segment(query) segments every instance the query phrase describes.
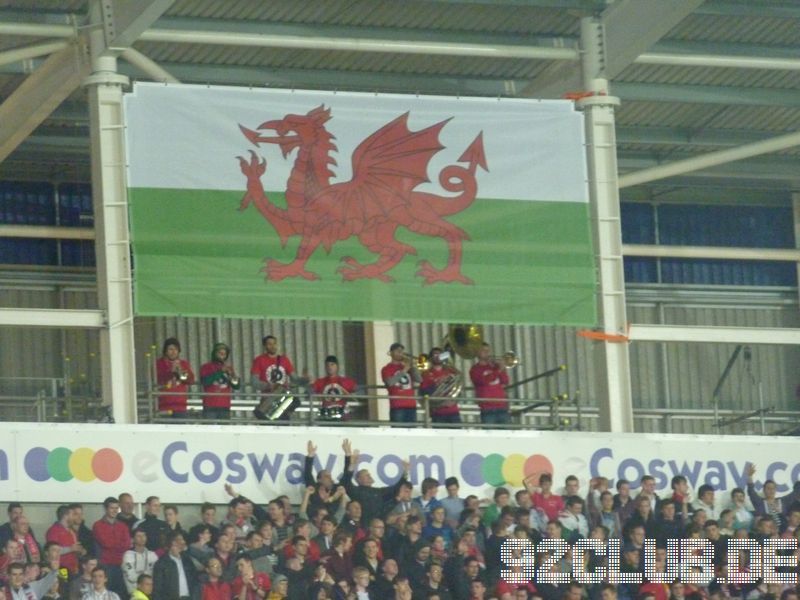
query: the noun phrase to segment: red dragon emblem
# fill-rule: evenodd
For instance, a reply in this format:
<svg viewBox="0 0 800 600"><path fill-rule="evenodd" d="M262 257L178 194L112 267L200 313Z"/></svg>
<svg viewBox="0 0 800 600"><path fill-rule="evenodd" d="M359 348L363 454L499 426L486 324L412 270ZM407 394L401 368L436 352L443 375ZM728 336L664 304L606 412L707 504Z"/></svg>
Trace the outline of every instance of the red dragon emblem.
<svg viewBox="0 0 800 600"><path fill-rule="evenodd" d="M415 248L396 239L395 234L399 226L421 235L443 238L450 252L447 264L439 270L426 260L419 261L416 275L423 278L425 284L457 282L468 285L474 283L461 273L462 245L468 233L444 219L468 208L477 195L476 167L488 171L481 132L457 160L466 166L449 165L439 172L439 183L444 190L459 195L448 197L414 190L428 180L427 171L431 158L443 148L438 135L449 119L413 133L407 126L408 113L403 114L377 130L359 144L352 156L353 175L350 181L330 184L333 174L329 167L337 163L329 154L338 150L324 124L331 118L330 110L320 106L303 115L288 114L283 119L264 122L255 131L239 125L246 138L254 144L278 144L285 159L294 149L298 150L286 190L286 209L278 207L266 197L261 180L268 164L251 150L250 161L238 156L242 172L247 177L247 189L239 209L244 210L252 203L277 232L284 248L290 236L302 236L295 259L287 264L267 257L263 268L267 281L279 281L293 276L315 281L320 276L306 269L306 262L321 245L329 253L334 244L354 236L370 251L378 255L375 262L363 264L351 257L343 257L338 271L345 281L375 279L385 282L394 281L388 274L407 254L416 255ZM265 136L263 130L273 130L277 135Z"/></svg>

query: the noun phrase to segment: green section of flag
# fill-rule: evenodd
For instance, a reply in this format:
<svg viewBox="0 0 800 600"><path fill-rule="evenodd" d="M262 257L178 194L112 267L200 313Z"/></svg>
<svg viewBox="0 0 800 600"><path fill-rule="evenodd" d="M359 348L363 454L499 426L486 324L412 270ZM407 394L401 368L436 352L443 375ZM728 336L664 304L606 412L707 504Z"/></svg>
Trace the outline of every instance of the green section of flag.
<svg viewBox="0 0 800 600"><path fill-rule="evenodd" d="M587 203L478 199L462 213L445 218L468 232L471 238L463 243L462 273L474 281L473 286L456 283L423 285L423 279L415 275L420 260L427 260L439 269L447 263L448 251L444 239L413 234L403 228L397 230L396 239L417 249L388 273L395 281L388 284L374 280L343 282L336 270L346 255L366 264L378 258L353 238L336 244L328 255L321 246L307 263L307 269L319 275L319 280L286 279L280 282L266 281L262 269L266 257L287 263L293 260L301 238L293 237L283 249L274 229L253 206L240 212L241 192L136 188L129 190L134 256L136 314L163 315L306 318L348 320L412 320L417 321L587 325L595 324L595 280ZM281 207L285 201L281 192L266 192L271 201Z"/></svg>

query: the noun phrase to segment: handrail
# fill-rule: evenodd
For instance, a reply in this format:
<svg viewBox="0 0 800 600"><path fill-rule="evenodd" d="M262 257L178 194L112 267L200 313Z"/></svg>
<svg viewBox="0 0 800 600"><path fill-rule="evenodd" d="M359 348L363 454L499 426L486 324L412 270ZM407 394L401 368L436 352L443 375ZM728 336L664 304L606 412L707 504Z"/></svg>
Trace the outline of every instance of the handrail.
<svg viewBox="0 0 800 600"><path fill-rule="evenodd" d="M0 394L0 409L6 422L14 420L48 422L58 421L83 422L103 419L107 408L99 397L88 395L60 395L41 391L36 394ZM798 429L796 423L800 422L800 411L768 409L747 411L709 408L634 408L634 417L638 423L655 422L657 426L646 430L668 431L668 422L705 422L712 429L719 420L724 419L725 424L744 423L757 424L762 420L770 426L764 432L768 435L790 435ZM548 399L538 398L509 398L509 405L515 421L508 428L574 430L593 430L601 411L595 406L586 406L577 400L579 395L576 391L571 398L562 393ZM357 394L348 397L348 402L353 408L353 418L342 422L321 420L318 411L322 401L328 397L307 392L294 394L302 402L289 422L269 421L265 423L290 426L307 426L311 425L372 427L390 425L388 421L364 420L357 418L360 410L364 415L367 402L387 398L373 393ZM263 396L260 392L234 392L231 420L212 420L201 418L202 394L194 389L188 393L191 418L182 422L197 423L260 424L250 413ZM447 400L451 398L433 397L427 400L421 397L417 423L413 427L459 428L488 427L478 423L478 399L469 397L459 398L463 424L432 423L429 415L430 401ZM140 423L175 423L173 419L156 411L157 396L184 395L179 392L143 391L137 395L137 409ZM391 422L392 426L409 426Z"/></svg>

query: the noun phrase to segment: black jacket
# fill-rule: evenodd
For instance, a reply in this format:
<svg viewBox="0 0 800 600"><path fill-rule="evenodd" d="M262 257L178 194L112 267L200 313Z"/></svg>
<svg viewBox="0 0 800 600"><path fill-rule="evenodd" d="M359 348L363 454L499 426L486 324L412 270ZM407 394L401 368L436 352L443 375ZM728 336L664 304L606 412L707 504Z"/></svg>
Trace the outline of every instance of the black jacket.
<svg viewBox="0 0 800 600"><path fill-rule="evenodd" d="M161 600L179 600L179 577L178 568L170 554L166 553L155 563L153 571L153 582L154 586L152 597ZM199 598L198 574L191 559L187 553L181 553L181 560L189 588L189 596L194 600Z"/></svg>
<svg viewBox="0 0 800 600"><path fill-rule="evenodd" d="M393 486L383 487L378 487L355 485L352 480L354 473L349 470L351 457L345 456L345 467L340 482L344 487L351 500L355 500L360 503L362 510L361 522L368 525L374 517L384 518L386 505L395 499L402 483L407 481L404 474Z"/></svg>

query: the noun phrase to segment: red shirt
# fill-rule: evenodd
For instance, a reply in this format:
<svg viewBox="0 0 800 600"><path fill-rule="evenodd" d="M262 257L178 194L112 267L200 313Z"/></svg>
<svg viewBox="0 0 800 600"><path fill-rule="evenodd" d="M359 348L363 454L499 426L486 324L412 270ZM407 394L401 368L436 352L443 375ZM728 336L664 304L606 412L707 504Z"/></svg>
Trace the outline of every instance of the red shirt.
<svg viewBox="0 0 800 600"><path fill-rule="evenodd" d="M549 520L555 520L559 518L559 513L565 510L564 502L561 496L556 494L551 494L546 498L540 493L535 493L531 495L532 504L534 507L543 511Z"/></svg>
<svg viewBox="0 0 800 600"><path fill-rule="evenodd" d="M355 380L347 377L337 376L328 376L315 380L312 385L313 392L318 395L324 396L322 403L322 407L337 406L344 408L346 404L346 398L342 397L356 392L356 384Z"/></svg>
<svg viewBox="0 0 800 600"><path fill-rule="evenodd" d="M188 361L179 358L180 369L188 373L188 378L186 382L181 382L176 378L173 361L161 356L156 362L157 383L160 388L165 391L176 394L177 395L159 396L159 411L187 412L188 390L190 385L194 384L195 379L194 374Z"/></svg>
<svg viewBox="0 0 800 600"><path fill-rule="evenodd" d="M387 388L390 396L390 409L415 409L417 405L413 383L411 376L406 372L396 384L391 386L387 384ZM381 373L382 378L385 383L399 372L403 370L405 365L401 363L390 362L382 368Z"/></svg>
<svg viewBox="0 0 800 600"><path fill-rule="evenodd" d="M56 522L47 530L45 538L47 542L54 542L63 548L68 548L76 544L78 540L74 531L63 526L60 522ZM60 556L60 567L68 569L69 573L73 575L78 573L79 561L77 553L71 551Z"/></svg>
<svg viewBox="0 0 800 600"><path fill-rule="evenodd" d="M97 521L92 528L92 532L99 552L98 557L98 562L102 565L109 565L120 566L125 552L131 548L131 542L130 531L127 525L121 521L116 520L112 523L103 518Z"/></svg>
<svg viewBox="0 0 800 600"><path fill-rule="evenodd" d="M206 408L225 408L230 409L231 405L231 387L227 379L221 379L217 378L212 384L203 386L204 391L208 393L221 395L203 396L203 406ZM202 365L200 371L200 376L201 382L206 378L225 369L225 364L214 361Z"/></svg>
<svg viewBox="0 0 800 600"><path fill-rule="evenodd" d="M444 365L434 366L423 375L420 387L420 391L429 395L433 394L437 386L447 377L451 375L456 375L456 370L451 367ZM458 405L454 401L450 403L446 401L438 401L436 406L431 408L431 414L434 416L442 416L457 415L460 413Z"/></svg>
<svg viewBox="0 0 800 600"><path fill-rule="evenodd" d="M253 580L258 588L264 591L269 592L271 588L271 580L267 574L260 572L255 572L254 575ZM232 598L238 598L244 586L243 580L241 576L237 576L231 584ZM246 600L260 600L260 598L252 588L248 588L246 595Z"/></svg>
<svg viewBox="0 0 800 600"><path fill-rule="evenodd" d="M482 411L490 410L507 409L509 405L505 399L506 395L505 387L510 382L506 370L493 363L485 363L477 362L470 370L470 377L475 389L475 398L498 399L497 400L486 402L477 402Z"/></svg>
<svg viewBox="0 0 800 600"><path fill-rule="evenodd" d="M232 597L231 587L227 582L221 581L215 582L207 582L203 584L202 591L202 600L230 600Z"/></svg>
<svg viewBox="0 0 800 600"><path fill-rule="evenodd" d="M256 375L260 381L278 384L289 385L289 376L295 371L291 361L287 356L279 355L272 356L267 354L261 354L254 359L250 371L251 375Z"/></svg>

